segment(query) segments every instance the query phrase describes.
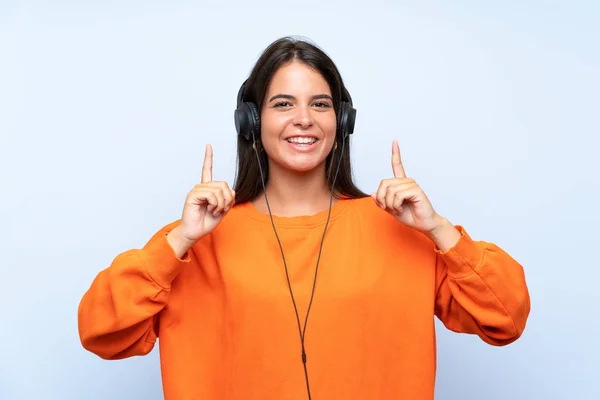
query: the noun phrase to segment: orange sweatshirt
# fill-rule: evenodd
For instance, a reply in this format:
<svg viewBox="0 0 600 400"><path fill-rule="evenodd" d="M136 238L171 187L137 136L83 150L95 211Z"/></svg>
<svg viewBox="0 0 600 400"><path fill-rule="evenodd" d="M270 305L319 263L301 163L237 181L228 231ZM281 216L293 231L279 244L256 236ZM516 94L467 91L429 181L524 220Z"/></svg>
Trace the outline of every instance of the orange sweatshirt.
<svg viewBox="0 0 600 400"><path fill-rule="evenodd" d="M175 221L157 232L142 249L131 249L117 256L109 267L100 272L82 299L79 309L79 332L83 347L105 359L119 359L149 353L159 338L164 397L168 400L196 399L209 400L306 400L307 395L298 328L279 247L268 215L262 214L250 203L236 205L211 234L200 239L181 260L176 257L165 236L179 221ZM475 334L489 344L500 346L513 342L522 334L531 305L522 267L503 250L491 243L473 241L459 225L462 236L454 247L443 254L427 237L403 225L381 209L369 198L337 201L333 208L318 270L316 290L307 326L305 343L311 391L313 400L433 399L436 361L434 314L452 331ZM319 246L328 211L311 216L274 217L287 261L290 278L302 325L310 298Z"/></svg>

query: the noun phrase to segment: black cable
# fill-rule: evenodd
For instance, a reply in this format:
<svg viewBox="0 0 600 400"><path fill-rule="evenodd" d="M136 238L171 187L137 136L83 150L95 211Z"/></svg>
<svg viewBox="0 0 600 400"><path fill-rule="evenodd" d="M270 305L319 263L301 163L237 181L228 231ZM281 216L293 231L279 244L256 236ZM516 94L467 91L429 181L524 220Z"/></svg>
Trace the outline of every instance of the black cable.
<svg viewBox="0 0 600 400"><path fill-rule="evenodd" d="M316 284L318 268L321 256L326 231L330 220L335 183L341 164L345 143L345 135L342 135L342 146L337 168L334 177L331 188L331 192L329 210L327 219L320 244L318 257L314 277L313 286L304 324L304 328L301 328L299 315L295 299L291 285L285 257L280 239L276 230L269 202L267 196L264 176L261 165L260 158L257 151L254 133L252 133L253 141L253 148L257 157L263 191L269 213L272 226L279 245L285 269L288 286L294 307L301 341L302 359L305 375L308 396L308 400L312 400L307 367L307 357L305 347L305 336L308 319L314 296ZM333 164L333 155L332 162Z"/></svg>

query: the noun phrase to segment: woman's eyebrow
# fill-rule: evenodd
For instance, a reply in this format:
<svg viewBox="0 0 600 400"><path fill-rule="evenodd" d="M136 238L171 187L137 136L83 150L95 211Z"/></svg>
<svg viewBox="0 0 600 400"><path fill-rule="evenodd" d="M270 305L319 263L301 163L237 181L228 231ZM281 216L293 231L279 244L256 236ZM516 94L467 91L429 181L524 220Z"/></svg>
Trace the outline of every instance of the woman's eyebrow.
<svg viewBox="0 0 600 400"><path fill-rule="evenodd" d="M276 99L281 98L285 99L296 100L296 99L293 95L285 94L277 94L270 98L268 102L270 102ZM333 103L333 100L331 96L326 94L319 94L311 97L311 100L320 99L328 99L332 101Z"/></svg>

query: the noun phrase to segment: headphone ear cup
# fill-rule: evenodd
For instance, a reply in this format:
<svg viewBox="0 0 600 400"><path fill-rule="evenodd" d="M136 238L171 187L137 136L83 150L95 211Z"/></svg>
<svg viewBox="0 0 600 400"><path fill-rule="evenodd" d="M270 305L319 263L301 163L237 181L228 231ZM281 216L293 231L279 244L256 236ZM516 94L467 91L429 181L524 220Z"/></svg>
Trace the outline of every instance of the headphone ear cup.
<svg viewBox="0 0 600 400"><path fill-rule="evenodd" d="M255 104L250 102L246 102L241 104L234 112L234 120L237 133L242 136L250 142L252 133L256 135L260 132L260 121L257 108Z"/></svg>
<svg viewBox="0 0 600 400"><path fill-rule="evenodd" d="M338 129L341 135L352 134L354 130L356 115L356 110L347 102L342 102L341 104L340 111L338 117Z"/></svg>
<svg viewBox="0 0 600 400"><path fill-rule="evenodd" d="M248 123L248 119L247 114L244 109L245 108L242 103L234 112L234 117L235 127L238 135L242 136L248 140L249 138Z"/></svg>
<svg viewBox="0 0 600 400"><path fill-rule="evenodd" d="M337 113L337 130L341 136L343 133L345 129L344 123L345 119L346 119L344 115L345 113L345 101L340 104L338 115Z"/></svg>
<svg viewBox="0 0 600 400"><path fill-rule="evenodd" d="M261 127L260 118L258 110L256 104L249 102L251 103L245 103L248 107L250 117L249 118L251 122L251 132L254 132L255 138L256 136L260 137Z"/></svg>
<svg viewBox="0 0 600 400"><path fill-rule="evenodd" d="M345 133L349 135L349 134L353 134L355 126L356 114L356 109L354 109L351 105L347 103L347 112L346 129Z"/></svg>

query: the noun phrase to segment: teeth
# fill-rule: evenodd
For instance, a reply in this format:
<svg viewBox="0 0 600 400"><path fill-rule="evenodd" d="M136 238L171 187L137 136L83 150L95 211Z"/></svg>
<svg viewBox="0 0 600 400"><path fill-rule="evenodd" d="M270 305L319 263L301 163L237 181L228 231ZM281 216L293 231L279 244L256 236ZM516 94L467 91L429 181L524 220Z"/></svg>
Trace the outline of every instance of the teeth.
<svg viewBox="0 0 600 400"><path fill-rule="evenodd" d="M291 137L293 138L288 138L287 141L291 143L307 144L311 144L315 142L316 142L316 138L304 137Z"/></svg>

